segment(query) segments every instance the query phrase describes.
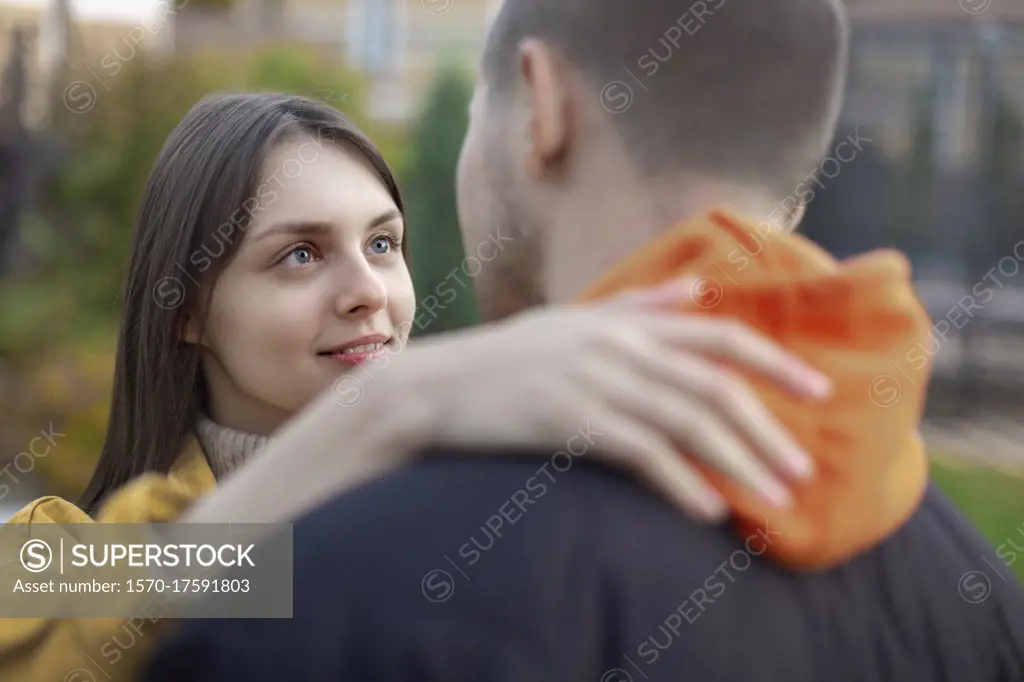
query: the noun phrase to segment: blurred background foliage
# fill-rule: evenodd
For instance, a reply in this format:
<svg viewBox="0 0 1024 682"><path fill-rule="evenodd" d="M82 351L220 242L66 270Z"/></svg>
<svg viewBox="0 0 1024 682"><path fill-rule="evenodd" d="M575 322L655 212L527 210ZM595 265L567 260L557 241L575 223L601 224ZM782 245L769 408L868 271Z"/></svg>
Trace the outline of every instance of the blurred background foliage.
<svg viewBox="0 0 1024 682"><path fill-rule="evenodd" d="M478 322L476 301L467 272L475 272L476 264L466 267L457 214L454 181L460 148L468 123L468 108L473 89L472 82L465 72L453 65L442 69L412 130L403 186L409 205L411 265L420 311L413 328L413 336L421 336L455 329Z"/></svg>

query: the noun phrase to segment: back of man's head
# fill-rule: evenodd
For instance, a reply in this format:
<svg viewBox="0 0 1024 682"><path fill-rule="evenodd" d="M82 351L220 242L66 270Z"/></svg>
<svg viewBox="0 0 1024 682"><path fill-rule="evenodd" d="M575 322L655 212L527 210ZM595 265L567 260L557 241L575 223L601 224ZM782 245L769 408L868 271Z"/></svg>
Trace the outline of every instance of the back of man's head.
<svg viewBox="0 0 1024 682"><path fill-rule="evenodd" d="M823 155L833 135L841 101L847 57L848 28L841 0L506 0L490 32L482 63L489 96L498 108L514 97L520 75L516 53L521 40L532 37L542 40L572 64L593 91L594 102L602 104L638 169L655 174L688 171L775 192L791 192Z"/></svg>

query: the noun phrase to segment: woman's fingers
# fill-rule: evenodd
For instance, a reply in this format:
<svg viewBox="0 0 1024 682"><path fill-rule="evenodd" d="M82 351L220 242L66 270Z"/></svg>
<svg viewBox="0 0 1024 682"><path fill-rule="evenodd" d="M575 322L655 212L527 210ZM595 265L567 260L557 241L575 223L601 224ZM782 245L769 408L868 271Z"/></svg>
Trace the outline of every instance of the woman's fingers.
<svg viewBox="0 0 1024 682"><path fill-rule="evenodd" d="M695 314L653 315L649 312L643 315L648 320L640 325L651 324L659 334L677 341L692 351L718 356L755 371L796 392L811 398L825 398L831 393L831 383L828 378L796 356L746 325L732 319ZM646 309L673 308L693 302L693 285L696 280L686 278L672 280L660 286L628 291L604 303L604 309L642 311Z"/></svg>
<svg viewBox="0 0 1024 682"><path fill-rule="evenodd" d="M792 496L783 482L763 462L767 457L749 441L750 428L756 429L762 426L754 416L749 423L733 424L724 419L717 404L699 393L692 393L685 380L701 371L679 371L680 364L699 365L700 359L674 357L675 367L671 378L650 377L651 365L638 355L633 366L611 365L607 371L596 373L591 379L595 390L606 396L611 407L643 423L652 430L666 434L674 444L675 457L681 460L685 452L697 457L758 493L774 506L788 506L792 501Z"/></svg>
<svg viewBox="0 0 1024 682"><path fill-rule="evenodd" d="M609 299L599 306L606 309L655 308L673 306L693 302L693 287L696 281L692 279L673 279L661 285L647 288L630 290Z"/></svg>
<svg viewBox="0 0 1024 682"><path fill-rule="evenodd" d="M761 334L735 320L699 316L665 316L648 314L637 320L638 329L649 332L650 337L659 341L664 341L693 353L709 355L730 361L742 368L754 371L797 393L810 398L823 399L829 396L832 388L831 381L823 374Z"/></svg>
<svg viewBox="0 0 1024 682"><path fill-rule="evenodd" d="M699 356L679 357L652 349L647 353L638 355L637 359L652 379L661 381L673 392L688 389L699 399L700 403L715 412L720 420L752 446L752 450L772 465L789 476L803 479L813 473L814 461L767 408L749 385L734 376L727 370L707 361Z"/></svg>
<svg viewBox="0 0 1024 682"><path fill-rule="evenodd" d="M800 479L806 478L813 474L815 469L814 460L767 408L750 387L716 367L703 366L699 371L717 374L718 378L704 383L707 398L711 404L715 405L728 423L738 430L752 446L756 452L762 453L769 463L789 476Z"/></svg>
<svg viewBox="0 0 1024 682"><path fill-rule="evenodd" d="M711 410L697 402L688 405L680 404L681 412L676 418L676 438L694 455L740 483L755 491L771 504L781 507L791 506L793 498L783 481L775 475L763 463L756 450L733 433L729 425Z"/></svg>
<svg viewBox="0 0 1024 682"><path fill-rule="evenodd" d="M717 491L684 460L671 442L656 430L618 411L602 408L589 411L602 435L598 456L625 467L637 474L695 519L710 522L722 521L729 511L726 502Z"/></svg>

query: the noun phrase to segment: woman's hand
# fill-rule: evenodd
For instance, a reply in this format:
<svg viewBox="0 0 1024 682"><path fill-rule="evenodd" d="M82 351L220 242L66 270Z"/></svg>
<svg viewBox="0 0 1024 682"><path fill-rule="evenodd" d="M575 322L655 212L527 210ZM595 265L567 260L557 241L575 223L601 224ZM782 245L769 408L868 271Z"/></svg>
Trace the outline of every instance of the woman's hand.
<svg viewBox="0 0 1024 682"><path fill-rule="evenodd" d="M404 443L523 445L565 450L567 439L582 430L593 435L587 453L634 471L698 519L717 520L728 512L722 499L683 454L697 456L781 506L792 501L784 478L811 474L811 460L767 410L748 385L721 365L721 360L757 373L791 392L812 399L826 397L831 386L826 378L759 334L738 323L708 316L657 313L666 303L677 309L692 294L689 286L678 284L662 289L631 294L601 306L550 307L519 315L500 323L420 341L366 371L365 384L380 383L395 418L404 422Z"/></svg>

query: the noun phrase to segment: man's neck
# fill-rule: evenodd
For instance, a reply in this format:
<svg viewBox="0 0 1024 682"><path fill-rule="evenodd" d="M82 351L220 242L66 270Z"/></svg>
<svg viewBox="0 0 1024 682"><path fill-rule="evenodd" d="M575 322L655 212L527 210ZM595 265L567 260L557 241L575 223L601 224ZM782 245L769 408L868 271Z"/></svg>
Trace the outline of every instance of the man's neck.
<svg viewBox="0 0 1024 682"><path fill-rule="evenodd" d="M586 201L570 202L552 215L553 221L544 232L551 237L545 245L546 252L544 282L546 300L553 304L571 303L610 268L665 232L682 223L702 216L717 208L727 210L756 223L768 220L779 204L748 193L740 193L721 186L709 186L699 192L683 193L666 188L656 188L648 185L624 189Z"/></svg>

